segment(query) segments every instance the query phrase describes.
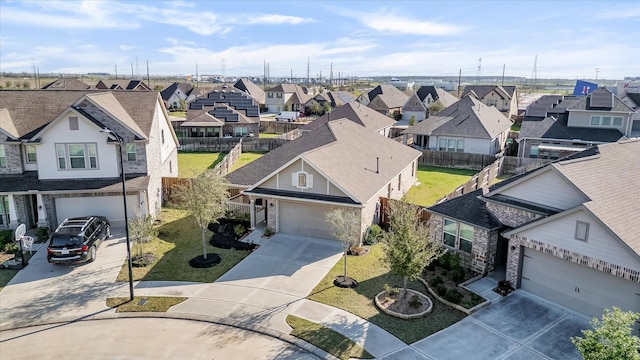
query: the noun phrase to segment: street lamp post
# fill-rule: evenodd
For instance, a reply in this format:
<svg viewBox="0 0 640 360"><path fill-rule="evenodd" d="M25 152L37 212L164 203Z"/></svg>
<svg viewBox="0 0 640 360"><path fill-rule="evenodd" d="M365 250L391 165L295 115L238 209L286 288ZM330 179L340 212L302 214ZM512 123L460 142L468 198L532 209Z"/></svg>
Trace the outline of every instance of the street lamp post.
<svg viewBox="0 0 640 360"><path fill-rule="evenodd" d="M132 264L131 249L128 225L127 200L126 199L126 188L125 181L126 183L124 168L124 153L123 149L124 145L124 139L119 135L113 131L106 128L102 132L109 134L114 135L117 140L119 145L120 159L120 168L122 188L124 211L125 228L128 264L129 286L130 297L130 301L133 301L134 297L133 277L132 268Z"/></svg>

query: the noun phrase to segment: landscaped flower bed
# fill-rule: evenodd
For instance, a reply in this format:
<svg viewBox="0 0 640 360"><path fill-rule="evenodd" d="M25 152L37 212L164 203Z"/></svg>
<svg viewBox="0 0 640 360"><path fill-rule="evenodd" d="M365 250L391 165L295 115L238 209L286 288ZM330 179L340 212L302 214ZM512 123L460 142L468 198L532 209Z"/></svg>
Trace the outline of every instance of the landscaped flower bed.
<svg viewBox="0 0 640 360"><path fill-rule="evenodd" d="M441 298L451 303L459 305L466 309L470 309L486 300L480 296L463 288L458 285L472 278L475 274L459 265L460 261L457 255L448 252L423 270L422 276L432 290Z"/></svg>
<svg viewBox="0 0 640 360"><path fill-rule="evenodd" d="M216 247L225 249L248 250L253 250L257 245L240 241L243 237L249 233L250 222L240 218L237 216L230 216L227 218L218 219L216 223L209 224L208 229L214 233L210 241L210 244Z"/></svg>

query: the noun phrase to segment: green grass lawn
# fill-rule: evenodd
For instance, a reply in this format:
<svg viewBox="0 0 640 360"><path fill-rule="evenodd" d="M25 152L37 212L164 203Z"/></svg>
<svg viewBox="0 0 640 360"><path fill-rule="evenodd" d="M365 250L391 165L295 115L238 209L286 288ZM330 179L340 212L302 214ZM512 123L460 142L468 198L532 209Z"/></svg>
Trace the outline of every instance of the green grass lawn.
<svg viewBox="0 0 640 360"><path fill-rule="evenodd" d="M261 157L266 153L263 152L248 152L246 153L242 153L238 160L237 160L231 168L230 171L231 172Z"/></svg>
<svg viewBox="0 0 640 360"><path fill-rule="evenodd" d="M313 322L292 315L288 315L286 321L293 328L291 335L295 336L324 350L341 359L348 359L352 358L365 359L373 359L374 357L360 346L356 344L350 339L335 331Z"/></svg>
<svg viewBox="0 0 640 360"><path fill-rule="evenodd" d="M7 269L4 268L0 269L0 292L8 283L19 271L20 270L12 269ZM28 264L28 262L35 253L35 252L30 253L27 251L25 251L24 256ZM42 247L43 251L47 251L45 247Z"/></svg>
<svg viewBox="0 0 640 360"><path fill-rule="evenodd" d="M169 115L174 117L181 118L185 118L186 120L186 111L172 111L174 112L169 112Z"/></svg>
<svg viewBox="0 0 640 360"><path fill-rule="evenodd" d="M123 298L125 297L107 298L105 304L109 307L116 308L116 312L165 312L173 306L187 300L187 298L181 297L146 297L134 296L134 300L129 302L129 297ZM140 300L146 300L144 304L140 304Z"/></svg>
<svg viewBox="0 0 640 360"><path fill-rule="evenodd" d="M190 153L178 152L178 171L179 169L178 177L194 177L200 174L209 168L214 168L224 157L227 153Z"/></svg>
<svg viewBox="0 0 640 360"><path fill-rule="evenodd" d="M251 253L249 251L222 249L211 246L208 242L213 234L207 229L205 233L207 241L207 253L218 253L222 259L221 263L211 268L199 269L193 268L188 264L189 260L203 253L200 231L191 216L187 216L186 212L176 209L164 208L161 214L162 224L158 226L159 236L144 246L144 252L153 252L157 258L155 263L143 268L133 268L133 280L156 281L162 280L169 281L213 282ZM127 262L125 260L116 281L128 281L128 271ZM137 244L132 243L132 256L137 253Z"/></svg>
<svg viewBox="0 0 640 360"><path fill-rule="evenodd" d="M260 133L259 136L259 138L274 138L281 135L282 134L268 133Z"/></svg>
<svg viewBox="0 0 640 360"><path fill-rule="evenodd" d="M473 177L478 171L473 170L444 168L422 165L418 167L417 180L419 184L412 187L405 196L407 202L424 206L431 206L438 200L455 190L459 186L465 183Z"/></svg>
<svg viewBox="0 0 640 360"><path fill-rule="evenodd" d="M386 330L408 344L424 338L455 323L465 317L464 313L453 309L432 298L434 309L430 314L423 318L411 320L404 320L387 315L379 311L373 302L374 296L384 290L384 284L401 287L402 279L398 276L390 274L387 266L383 261L383 250L380 244L371 246L371 251L363 256L349 256L347 262L347 275L359 281L359 286L354 289L345 289L334 286L332 281L335 277L343 274L344 257L335 265L327 275L314 289L308 297L309 299L323 303L343 309L375 324ZM420 282L410 282L409 287L425 294L426 290Z"/></svg>

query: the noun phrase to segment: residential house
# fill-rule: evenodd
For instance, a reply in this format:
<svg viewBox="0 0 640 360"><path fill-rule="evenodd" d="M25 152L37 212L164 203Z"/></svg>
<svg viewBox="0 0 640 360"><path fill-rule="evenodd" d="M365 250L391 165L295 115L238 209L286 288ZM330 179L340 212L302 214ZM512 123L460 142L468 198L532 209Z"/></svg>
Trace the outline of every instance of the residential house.
<svg viewBox="0 0 640 360"><path fill-rule="evenodd" d="M337 119L347 119L352 121L385 137L389 137L390 131L395 123L394 120L368 107L356 102L352 102L343 105L336 108L313 121L298 128L301 131L310 131L325 125L328 122Z"/></svg>
<svg viewBox="0 0 640 360"><path fill-rule="evenodd" d="M112 80L99 80L95 87L101 90L115 90L138 91L149 91L153 90L143 81L139 80Z"/></svg>
<svg viewBox="0 0 640 360"><path fill-rule="evenodd" d="M252 227L263 222L278 232L335 240L325 219L328 212L335 208L352 209L361 217L361 233L370 225L378 222L381 196L397 199L401 198L416 181L417 161L422 153L376 133L350 120L338 119L324 124L285 144L226 176L232 187L242 189L242 193L250 207Z"/></svg>
<svg viewBox="0 0 640 360"><path fill-rule="evenodd" d="M632 136L634 111L618 97L605 88L598 88L587 96L562 100L552 106L538 106L534 108L535 112L528 109L517 140L519 157L557 159L588 148L596 144L615 142ZM545 116L541 121L531 115ZM637 126L640 127L640 121Z"/></svg>
<svg viewBox="0 0 640 360"><path fill-rule="evenodd" d="M92 89L92 86L85 83L80 80L73 78L62 78L57 79L50 83L42 87L42 90L87 90Z"/></svg>
<svg viewBox="0 0 640 360"><path fill-rule="evenodd" d="M159 93L167 109L186 108L186 104L196 99L200 94L197 88L192 85L188 83L180 83L174 82Z"/></svg>
<svg viewBox="0 0 640 360"><path fill-rule="evenodd" d="M325 107L329 109L333 109L344 105L355 100L351 94L347 92L341 91L331 91L324 89L322 91L315 95L305 103L305 111L309 111L313 106L316 102L320 107L320 109L325 109Z"/></svg>
<svg viewBox="0 0 640 360"><path fill-rule="evenodd" d="M638 176L640 172L640 140L634 139L616 143L602 144L518 176L502 181L485 190L479 190L428 208L430 212L431 241L442 242L446 248L460 254L466 266L482 275L502 266L506 267L505 277L512 285L592 317L600 316L604 308L619 307L625 311L640 311L640 242L636 231L640 226L640 180Z"/></svg>
<svg viewBox="0 0 640 360"><path fill-rule="evenodd" d="M379 86L368 92L366 96L360 95L356 101L360 102L364 105L368 106L382 114L396 118L400 116L402 107L409 97L393 85L384 84Z"/></svg>
<svg viewBox="0 0 640 360"><path fill-rule="evenodd" d="M177 124L185 137L241 137L259 134L259 106L256 100L240 90L228 87L221 90L214 90L205 97L196 99L189 104L186 121Z"/></svg>
<svg viewBox="0 0 640 360"><path fill-rule="evenodd" d="M295 84L282 84L266 90L266 104L268 111L277 113L283 111L304 111L305 104L312 96L307 89Z"/></svg>
<svg viewBox="0 0 640 360"><path fill-rule="evenodd" d="M162 100L157 92L91 91L0 91L0 227L14 228L23 222L29 227L46 226L52 229L69 216L104 215L115 226L125 226L120 166L125 170L128 215L132 218L139 214L158 215L161 205L161 177L178 176L177 139L172 129ZM120 150L116 135L103 132L105 128L111 130L123 139L124 163L120 161Z"/></svg>
<svg viewBox="0 0 640 360"><path fill-rule="evenodd" d="M266 95L264 90L247 78L241 78L232 86L246 93L256 100L261 107L264 107L266 103Z"/></svg>
<svg viewBox="0 0 640 360"><path fill-rule="evenodd" d="M502 113L510 119L514 119L517 114L518 106L517 91L515 86L485 85L468 85L463 89L462 97L466 96L471 93L472 93L486 105L489 106L494 106L499 109Z"/></svg>
<svg viewBox="0 0 640 360"><path fill-rule="evenodd" d="M411 127L404 131L405 136L413 135L413 145L418 148L442 151L472 153L493 155L502 151L506 143L512 122L493 106L488 106L479 101L475 96L469 95L443 110L439 113Z"/></svg>
<svg viewBox="0 0 640 360"><path fill-rule="evenodd" d="M429 117L429 108L437 102L444 108L448 107L457 101L458 99L443 89L432 86L421 86L412 96L407 99L402 108L402 119L408 122L411 118L415 119L416 123L421 121Z"/></svg>

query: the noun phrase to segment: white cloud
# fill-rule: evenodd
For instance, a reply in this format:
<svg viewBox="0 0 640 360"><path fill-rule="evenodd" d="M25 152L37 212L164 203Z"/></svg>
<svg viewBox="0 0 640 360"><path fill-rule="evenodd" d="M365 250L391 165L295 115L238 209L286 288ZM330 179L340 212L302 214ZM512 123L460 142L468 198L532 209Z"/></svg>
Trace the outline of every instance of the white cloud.
<svg viewBox="0 0 640 360"><path fill-rule="evenodd" d="M297 25L299 24L313 22L314 20L307 18L303 18L295 16L282 15L274 14L269 14L265 15L249 15L247 20L244 21L245 23L250 24L259 24L278 25L282 24Z"/></svg>
<svg viewBox="0 0 640 360"><path fill-rule="evenodd" d="M121 45L119 45L119 49L123 51L126 51L131 50L135 48L135 46Z"/></svg>
<svg viewBox="0 0 640 360"><path fill-rule="evenodd" d="M448 35L458 33L464 30L464 28L454 25L429 21L420 20L404 16L394 14L384 9L377 12L352 12L338 11L341 15L353 18L357 20L364 25L379 32L401 34L426 35Z"/></svg>

